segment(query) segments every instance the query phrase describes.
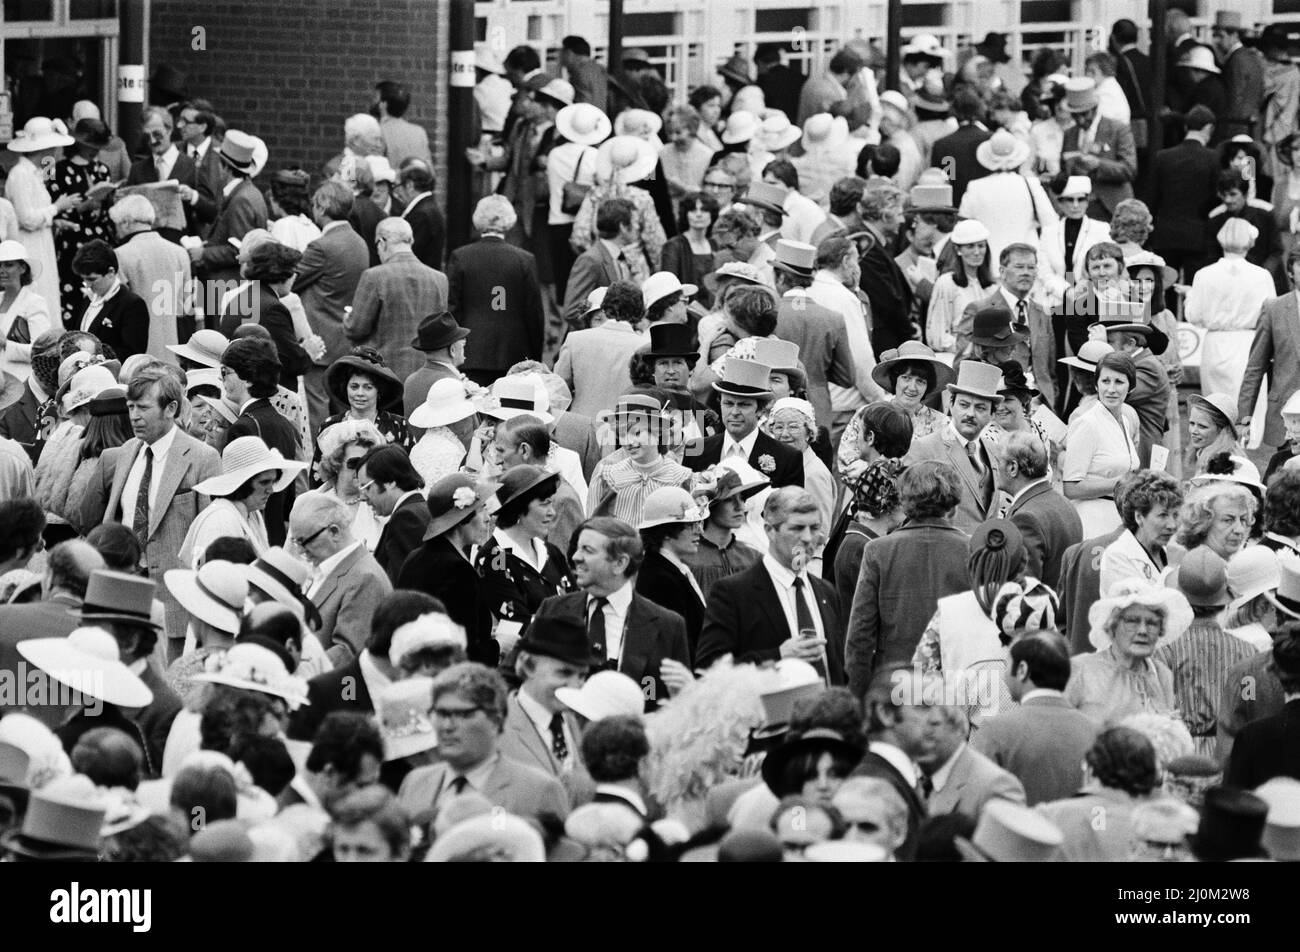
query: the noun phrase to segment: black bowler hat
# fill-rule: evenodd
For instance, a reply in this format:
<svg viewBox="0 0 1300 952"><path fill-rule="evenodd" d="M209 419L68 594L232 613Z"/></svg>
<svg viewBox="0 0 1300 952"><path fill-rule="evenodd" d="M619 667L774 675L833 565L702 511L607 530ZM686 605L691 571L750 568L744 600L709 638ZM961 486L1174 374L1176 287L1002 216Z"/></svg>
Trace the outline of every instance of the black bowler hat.
<svg viewBox="0 0 1300 952"><path fill-rule="evenodd" d="M1216 786L1206 791L1198 832L1190 840L1196 858L1204 862L1218 862L1262 856L1261 840L1268 812L1267 803L1253 793L1227 786Z"/></svg>
<svg viewBox="0 0 1300 952"><path fill-rule="evenodd" d="M1026 336L1014 331L1012 324L1013 320L1011 309L1004 304L999 303L983 307L974 314L971 339L975 345L994 347L1011 347L1026 340Z"/></svg>
<svg viewBox="0 0 1300 952"><path fill-rule="evenodd" d="M585 626L580 618L569 616L538 615L534 617L525 635L518 643L518 650L555 659L578 667L597 667L601 662L593 654Z"/></svg>
<svg viewBox="0 0 1300 952"><path fill-rule="evenodd" d="M422 319L417 330L417 335L410 344L415 349L427 352L443 349L469 336L470 330L460 326L449 311L429 315Z"/></svg>

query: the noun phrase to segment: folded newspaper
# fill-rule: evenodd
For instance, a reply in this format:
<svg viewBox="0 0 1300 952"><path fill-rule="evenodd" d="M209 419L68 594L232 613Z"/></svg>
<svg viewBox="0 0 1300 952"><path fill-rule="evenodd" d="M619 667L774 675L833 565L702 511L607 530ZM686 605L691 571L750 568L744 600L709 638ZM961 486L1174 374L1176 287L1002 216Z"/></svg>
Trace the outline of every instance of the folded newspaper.
<svg viewBox="0 0 1300 952"><path fill-rule="evenodd" d="M120 188L118 195L119 199L134 194L142 195L150 201L155 210L155 229L172 229L183 232L187 226L183 203L179 193L180 183L174 179L162 182L148 183Z"/></svg>

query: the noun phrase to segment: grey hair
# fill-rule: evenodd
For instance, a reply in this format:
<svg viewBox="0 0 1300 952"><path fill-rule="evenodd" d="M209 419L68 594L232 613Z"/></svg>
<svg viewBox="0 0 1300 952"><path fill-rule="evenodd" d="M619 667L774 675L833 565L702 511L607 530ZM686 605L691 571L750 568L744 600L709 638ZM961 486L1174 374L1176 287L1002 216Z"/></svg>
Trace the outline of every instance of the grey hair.
<svg viewBox="0 0 1300 952"><path fill-rule="evenodd" d="M334 494L318 491L311 491L297 498L293 506L291 515L314 522L320 522L326 525L335 525L346 531L351 525L352 515L346 506Z"/></svg>
<svg viewBox="0 0 1300 952"><path fill-rule="evenodd" d="M127 196L114 204L109 210L109 216L114 225L119 227L132 222L153 226L156 220L156 214L153 204L142 195L135 194Z"/></svg>
<svg viewBox="0 0 1300 952"><path fill-rule="evenodd" d="M494 194L485 197L478 202L472 216L472 225L481 234L494 233L505 234L513 228L517 221L517 213L509 201L503 196Z"/></svg>
<svg viewBox="0 0 1300 952"><path fill-rule="evenodd" d="M376 138L382 136L380 124L377 119L367 113L360 113L349 116L344 123L344 129L345 141L350 141L354 139L367 137Z"/></svg>
<svg viewBox="0 0 1300 952"><path fill-rule="evenodd" d="M859 211L863 219L869 221L879 221L884 217L886 212L892 208L902 208L903 194L901 190L891 182L881 183L869 183L859 203Z"/></svg>
<svg viewBox="0 0 1300 952"><path fill-rule="evenodd" d="M413 229L407 220L394 216L381 220L376 227L376 238L385 238L389 243L411 244L413 240Z"/></svg>
<svg viewBox="0 0 1300 952"><path fill-rule="evenodd" d="M778 528L786 523L792 515L820 511L814 496L804 488L797 486L786 486L773 490L764 505L762 515L766 525L773 528Z"/></svg>
<svg viewBox="0 0 1300 952"><path fill-rule="evenodd" d="M1215 481L1195 486L1184 499L1176 541L1189 550L1203 543L1208 536L1214 518L1213 505L1215 501L1222 499L1245 504L1248 513L1253 517L1258 514L1258 504L1253 494L1242 484L1224 481Z"/></svg>
<svg viewBox="0 0 1300 952"><path fill-rule="evenodd" d="M1028 431L1018 431L1008 434L1003 444L1003 459L1016 462L1021 474L1029 478L1037 479L1046 475L1048 468L1048 453L1041 440L1035 433Z"/></svg>
<svg viewBox="0 0 1300 952"><path fill-rule="evenodd" d="M174 125L171 114L164 108L157 106L149 106L144 109L141 116L141 123L142 127L148 124L151 119L156 118L160 121L167 130L172 130Z"/></svg>

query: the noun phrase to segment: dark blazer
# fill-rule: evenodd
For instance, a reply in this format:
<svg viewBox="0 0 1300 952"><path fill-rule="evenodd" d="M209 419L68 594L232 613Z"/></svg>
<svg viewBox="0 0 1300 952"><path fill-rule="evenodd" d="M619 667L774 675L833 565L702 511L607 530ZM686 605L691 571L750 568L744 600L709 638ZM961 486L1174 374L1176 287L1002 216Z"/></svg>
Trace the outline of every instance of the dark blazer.
<svg viewBox="0 0 1300 952"><path fill-rule="evenodd" d="M250 323L260 324L271 334L281 366L279 384L296 392L298 385L298 377L311 368L311 359L298 340L289 311L266 282L256 281L243 288L239 295L231 299L221 317L219 328L222 334L233 339L236 329L243 324Z"/></svg>
<svg viewBox="0 0 1300 952"><path fill-rule="evenodd" d="M682 615L660 607L641 595L633 594L624 626L621 657L618 662L618 670L643 686L653 688L647 693L646 712L656 709L660 701L670 696L660 676L660 664L663 659L669 658L689 667L691 663L689 644ZM585 628L587 621L587 596L584 591L547 598L533 617L548 617L565 616L580 619Z"/></svg>
<svg viewBox="0 0 1300 952"><path fill-rule="evenodd" d="M430 513L422 492L406 497L394 510L383 528L374 553L376 560L386 572L391 582L397 587L398 577L409 555L421 546L424 534L430 520Z"/></svg>
<svg viewBox="0 0 1300 952"><path fill-rule="evenodd" d="M1284 690L1279 677L1272 667L1272 651L1265 651L1254 655L1238 663L1231 669L1221 685L1216 734L1218 759L1221 764L1228 761L1236 739L1245 726L1281 713L1286 703Z"/></svg>
<svg viewBox="0 0 1300 952"><path fill-rule="evenodd" d="M1139 434L1138 449L1140 464L1143 468L1149 465L1152 447L1161 441L1169 426L1168 412L1170 384L1165 365L1149 351L1145 350L1135 361L1136 373L1136 384L1127 396L1126 401L1137 412L1139 419ZM1177 346L1176 342L1171 342L1169 346Z"/></svg>
<svg viewBox="0 0 1300 952"><path fill-rule="evenodd" d="M1157 252L1172 251L1205 253L1208 242L1206 220L1217 202L1216 188L1219 169L1215 151L1192 139L1186 139L1179 143L1159 151L1152 160L1147 179L1146 202L1153 216L1153 226L1148 245Z"/></svg>
<svg viewBox="0 0 1300 952"><path fill-rule="evenodd" d="M27 603L0 606L0 677L12 679L11 683L18 685L32 684L23 673L30 674L34 667L18 653L17 646L20 642L34 638L65 638L81 625L73 611L81 604L79 600L69 594L55 593L49 600ZM36 706L0 704L0 715L20 711L34 717L51 729L57 728L63 721L66 711L62 705L48 703Z"/></svg>
<svg viewBox="0 0 1300 952"><path fill-rule="evenodd" d="M314 739L317 729L328 714L337 711L354 711L368 714L374 712L374 704L361 671L359 657L353 657L349 662L328 672L323 673L308 681L308 703L291 712L288 733L290 739L310 742Z"/></svg>
<svg viewBox="0 0 1300 952"><path fill-rule="evenodd" d="M324 367L350 352L351 344L344 331L344 308L351 306L362 275L368 267L369 257L363 240L346 221L334 227L329 227L317 238L308 244L298 265L292 290L299 295L313 329L326 343L326 352L316 363Z"/></svg>
<svg viewBox="0 0 1300 952"><path fill-rule="evenodd" d="M704 669L729 652L737 663L775 661L780 659L779 645L792 637L778 593L765 565L761 561L745 571L717 581L711 590L700 639L696 668ZM843 627L844 621L838 596L831 584L813 576L808 576L825 632L828 675L832 684L844 684Z"/></svg>
<svg viewBox="0 0 1300 952"><path fill-rule="evenodd" d="M884 351L897 348L902 342L917 338L917 330L911 318L913 290L886 243L878 234L873 231L858 244L861 264L860 289L866 297L870 306L871 341L874 355L878 358Z"/></svg>
<svg viewBox="0 0 1300 952"><path fill-rule="evenodd" d="M0 415L0 437L11 439L21 444L35 466L39 458L44 441L38 441L40 404L28 381L24 385L18 401L6 408Z"/></svg>
<svg viewBox="0 0 1300 952"><path fill-rule="evenodd" d="M374 201L364 196L357 196L354 200L352 211L348 219L349 223L365 242L369 253L371 268L381 264L376 243L376 232L378 224L386 217L384 213Z"/></svg>
<svg viewBox="0 0 1300 952"><path fill-rule="evenodd" d="M180 152L173 166L169 178L194 189L199 193L199 200L193 205L183 203L187 225L186 233L199 234L202 229L201 223L211 223L216 219L219 205L216 190L200 174L193 159L185 153L183 146L178 146ZM125 185L132 186L158 182L158 172L152 153L131 164ZM182 233L172 229L159 229L159 234L173 243L178 243ZM215 148L209 147L208 155L215 160Z"/></svg>
<svg viewBox="0 0 1300 952"><path fill-rule="evenodd" d="M1068 547L1082 541L1082 524L1074 505L1044 480L1026 490L1008 509L1005 517L1011 520L1022 533L1029 558L1027 573L1054 588L1060 575L1061 558Z"/></svg>
<svg viewBox="0 0 1300 952"><path fill-rule="evenodd" d="M499 648L492 634L492 618L479 576L469 561L442 535L425 542L408 555L399 572L394 587L422 591L442 601L450 618L465 629L467 634L467 652L469 659L495 668L499 662Z"/></svg>
<svg viewBox="0 0 1300 952"><path fill-rule="evenodd" d="M1091 216L1108 222L1119 202L1134 196L1132 184L1137 175L1137 154L1130 126L1103 117L1099 120L1096 134L1089 151L1101 164L1091 172L1086 172L1072 162L1063 162L1063 172L1086 175L1093 181L1093 190L1088 212ZM1064 134L1063 153L1079 151L1079 142L1082 131L1079 126L1071 126Z"/></svg>
<svg viewBox="0 0 1300 952"><path fill-rule="evenodd" d="M142 767L141 774L143 778L156 778L160 773L161 761L154 761L149 744L141 725L118 706L107 702L94 701L97 711L91 714L91 707L85 707L53 731L66 752L70 755L81 737L85 734L98 728L112 728L122 731L140 748L142 755Z"/></svg>
<svg viewBox="0 0 1300 952"><path fill-rule="evenodd" d="M466 341L466 357L462 371L488 371L500 377L515 363L525 360L541 360L545 320L535 257L495 235L453 250L448 263L448 306L460 325L472 331ZM491 281L483 281L483 275L491 275Z"/></svg>
<svg viewBox="0 0 1300 952"><path fill-rule="evenodd" d="M1040 695L986 721L971 739L973 748L1019 779L1025 790L1027 806L1072 797L1081 789L1083 778L1082 766L1084 757L1096 738L1101 726L1073 707L1062 696Z"/></svg>
<svg viewBox="0 0 1300 952"><path fill-rule="evenodd" d="M959 127L956 131L937 140L932 149L930 166L944 169L953 188L953 206L960 206L965 190L970 181L991 174L976 158L976 151L979 145L991 137L991 132L979 124L971 123Z"/></svg>
<svg viewBox="0 0 1300 952"><path fill-rule="evenodd" d="M480 585L489 608L498 619L527 624L546 598L574 591L575 585L564 553L553 544L546 542L547 559L540 572L515 554L513 550L503 550L494 535L478 551L475 567L481 579Z"/></svg>
<svg viewBox="0 0 1300 952"><path fill-rule="evenodd" d="M87 329L105 344L111 346L117 359L124 361L132 355L147 352L150 316L147 303L138 294L123 286L106 301Z"/></svg>
<svg viewBox="0 0 1300 952"><path fill-rule="evenodd" d="M153 693L153 701L147 707L127 713L139 728L148 746L148 752L154 768L154 778L160 774L165 744L173 722L183 705L179 696L156 671L153 663L149 661L140 677Z"/></svg>
<svg viewBox="0 0 1300 952"><path fill-rule="evenodd" d="M769 478L773 488L789 485L803 486L804 479L802 455L759 430L748 463ZM691 470L699 472L719 463L726 434L722 433L706 438L703 442L701 452L694 456L687 456L684 462ZM760 461L763 456L771 456L775 468L761 466Z"/></svg>
<svg viewBox="0 0 1300 952"><path fill-rule="evenodd" d="M258 398L250 403L225 433L223 447L233 440L245 436L257 436L272 449L278 450L285 458L291 460L300 458L296 428L265 398ZM286 538L286 523L296 497L295 484L291 483L285 489L272 494L268 501L263 514L270 545L283 545Z"/></svg>
<svg viewBox="0 0 1300 952"><path fill-rule="evenodd" d="M206 224L199 230L201 235L210 229L215 220L217 211L217 197L220 191L219 176L220 157L218 144L210 139L206 152L197 162L197 184L196 188L200 195L200 200L194 205L196 217Z"/></svg>
<svg viewBox="0 0 1300 952"><path fill-rule="evenodd" d="M1241 729L1232 747L1224 778L1224 784L1242 789L1253 789L1271 778L1281 776L1300 779L1300 699L1287 702L1281 712L1246 725Z"/></svg>
<svg viewBox="0 0 1300 952"><path fill-rule="evenodd" d="M1225 84L1220 76L1208 73L1204 78L1191 87L1187 105L1189 111L1194 105L1204 105L1217 117L1225 116L1228 106L1228 94ZM1213 147L1229 137L1222 132L1216 122L1215 130L1210 143Z"/></svg>
<svg viewBox="0 0 1300 952"><path fill-rule="evenodd" d="M1226 108L1223 114L1218 114L1215 130L1217 137L1225 141L1235 135L1245 134L1257 139L1264 100L1267 66L1259 50L1239 45L1222 59L1221 68L1226 97Z"/></svg>
<svg viewBox="0 0 1300 952"><path fill-rule="evenodd" d="M444 248L446 237L445 222L434 198L430 195L409 206L401 215L411 226L414 238L412 249L417 258L430 267L441 270L443 266Z"/></svg>
<svg viewBox="0 0 1300 952"><path fill-rule="evenodd" d="M585 327L581 314L586 310L588 294L600 287L606 287L619 279L620 273L616 262L601 240L597 239L575 260L567 282L563 310L564 319L569 327L575 329Z"/></svg>
<svg viewBox="0 0 1300 952"><path fill-rule="evenodd" d="M927 815L925 805L918 792L886 758L868 749L856 768L851 772L851 776L873 777L884 780L893 787L907 807L908 815L908 836L895 852L896 859L909 862L915 858L917 844L917 831Z"/></svg>
<svg viewBox="0 0 1300 952"><path fill-rule="evenodd" d="M1117 56L1116 78L1127 99L1133 119L1145 118L1154 88L1153 79L1153 69L1149 56L1134 47Z"/></svg>
<svg viewBox="0 0 1300 952"><path fill-rule="evenodd" d="M1058 623L1071 645L1071 655L1095 651L1089 640L1090 628L1087 609L1100 598L1100 560L1105 548L1117 539L1126 530L1122 525L1107 535L1084 540L1067 548L1061 560L1061 574L1054 587L1060 598L1061 614Z"/></svg>
<svg viewBox="0 0 1300 952"><path fill-rule="evenodd" d="M682 615L685 622L687 635L693 657L697 654L699 639L705 611L705 604L682 572L659 552L655 551L646 556L637 574L636 592L659 606Z"/></svg>
<svg viewBox="0 0 1300 952"><path fill-rule="evenodd" d="M779 109L793 120L799 115L800 97L803 85L807 78L802 72L787 65L778 63L756 77L756 85L763 91L766 107Z"/></svg>
<svg viewBox="0 0 1300 952"><path fill-rule="evenodd" d="M251 181L244 178L228 197L222 198L216 221L194 266L195 276L205 280L220 280L237 281L239 277L239 265L236 259L237 250L229 241L231 237L242 239L247 232L255 228L267 228L268 214L264 197Z"/></svg>

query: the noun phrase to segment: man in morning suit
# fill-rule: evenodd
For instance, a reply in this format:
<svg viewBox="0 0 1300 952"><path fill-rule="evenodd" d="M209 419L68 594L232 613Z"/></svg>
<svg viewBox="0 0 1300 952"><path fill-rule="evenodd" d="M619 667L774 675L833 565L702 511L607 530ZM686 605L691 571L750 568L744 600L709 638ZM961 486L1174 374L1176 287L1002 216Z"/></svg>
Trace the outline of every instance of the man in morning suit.
<svg viewBox="0 0 1300 952"><path fill-rule="evenodd" d="M1067 548L1082 541L1082 525L1075 506L1052 487L1048 477L1048 452L1033 431L1016 431L1004 437L997 469L997 480L1002 492L1012 499L1004 515L1021 531L1028 554L1027 574L1054 588L1060 576L1061 560Z"/></svg>
<svg viewBox="0 0 1300 952"><path fill-rule="evenodd" d="M935 142L931 152L931 165L944 170L953 188L953 203L959 207L969 181L989 175L989 170L976 158L976 149L992 135L982 121L985 115L985 106L977 91L969 88L958 89L952 99L952 114L959 124L957 130Z"/></svg>
<svg viewBox="0 0 1300 952"><path fill-rule="evenodd" d="M1181 142L1159 151L1152 159L1144 198L1154 220L1148 247L1164 258L1169 266L1183 269L1183 281L1189 283L1196 270L1209 262L1211 242L1205 224L1215 204L1219 168L1217 151L1207 147L1215 129L1215 116L1207 107L1195 106L1186 113L1186 136Z"/></svg>
<svg viewBox="0 0 1300 952"><path fill-rule="evenodd" d="M858 205L858 213L866 227L864 234L850 236L858 240L861 268L860 289L870 303L871 340L874 353L878 360L884 351L896 349L902 342L918 338L917 329L911 318L913 291L911 285L892 255L891 246L903 221L903 193L891 182L869 184L864 190Z"/></svg>
<svg viewBox="0 0 1300 952"><path fill-rule="evenodd" d="M420 547L431 517L423 491L423 482L404 449L397 445L386 444L374 447L362 458L357 468L357 480L365 499L380 517L387 519L374 553L376 559L395 586L402 568L411 552Z"/></svg>
<svg viewBox="0 0 1300 952"><path fill-rule="evenodd" d="M1252 419L1263 379L1268 377L1267 414L1264 423L1263 443L1269 448L1278 449L1286 440L1282 417L1283 407L1300 389L1300 303L1300 249L1294 249L1287 255L1287 273L1293 289L1282 296L1265 301L1256 328L1238 400L1238 412L1242 426L1248 425Z"/></svg>
<svg viewBox="0 0 1300 952"><path fill-rule="evenodd" d="M1253 789L1271 778L1281 776L1300 779L1300 623L1288 622L1275 638L1273 652L1273 667L1280 680L1286 703L1280 712L1249 723L1241 728L1232 745L1224 777L1225 784L1245 789Z"/></svg>
<svg viewBox="0 0 1300 952"><path fill-rule="evenodd" d="M223 281L235 284L240 278L237 250L229 239L241 239L253 228L265 229L269 221L265 199L250 179L254 163L253 157L255 141L252 136L238 130L228 130L221 144L218 167L220 187L216 220L202 246L190 248L189 252L195 277L205 282ZM215 312L222 288L216 286L204 292L203 305Z"/></svg>
<svg viewBox="0 0 1300 952"><path fill-rule="evenodd" d="M762 512L770 547L764 558L750 569L717 582L711 591L700 639L696 668L706 668L725 654L731 654L737 663L774 661L782 657L797 657L812 664L829 684L844 685L844 617L833 585L808 574L805 566L825 531L817 503L811 494L799 487L784 487L771 493Z"/></svg>

